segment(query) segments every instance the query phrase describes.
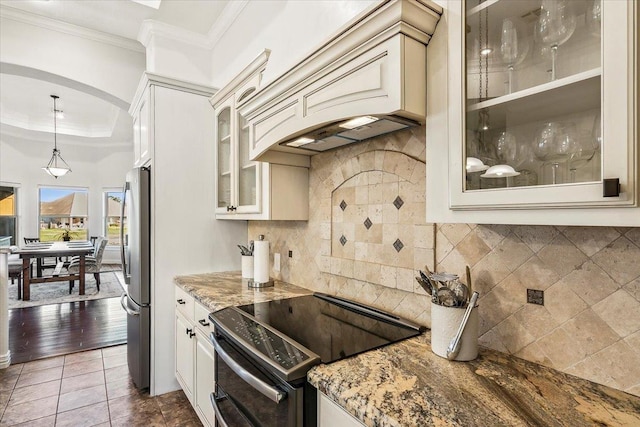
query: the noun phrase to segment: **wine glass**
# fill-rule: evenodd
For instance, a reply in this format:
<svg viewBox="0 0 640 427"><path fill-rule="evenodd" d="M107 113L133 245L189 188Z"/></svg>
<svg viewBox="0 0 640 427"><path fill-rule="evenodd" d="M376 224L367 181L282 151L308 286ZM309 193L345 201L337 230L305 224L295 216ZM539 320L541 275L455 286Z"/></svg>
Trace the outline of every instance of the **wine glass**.
<svg viewBox="0 0 640 427"><path fill-rule="evenodd" d="M597 114L594 120L594 123L591 132L583 131L575 140L572 145L570 157L568 162L571 182L576 182L576 170L588 164L595 156L599 152L601 145L601 127L600 114Z"/></svg>
<svg viewBox="0 0 640 427"><path fill-rule="evenodd" d="M600 37L601 31L601 19L602 15L601 4L601 0L592 0L587 6L585 14L585 25L589 33L594 36Z"/></svg>
<svg viewBox="0 0 640 427"><path fill-rule="evenodd" d="M542 127L538 133L534 150L536 157L545 164L550 164L552 167L552 184L557 184L558 169L560 164L569 160L571 152L571 148L574 143L575 135L575 127L574 123L566 124L559 122L548 122Z"/></svg>
<svg viewBox="0 0 640 427"><path fill-rule="evenodd" d="M518 34L515 25L511 19L504 19L502 23L501 42L500 50L502 55L503 61L507 64L508 76L508 93L512 93L513 89L513 73L515 62L518 58Z"/></svg>
<svg viewBox="0 0 640 427"><path fill-rule="evenodd" d="M500 161L513 166L515 164L517 155L517 144L515 136L505 130L499 134L497 139L495 143L496 147L496 155Z"/></svg>
<svg viewBox="0 0 640 427"><path fill-rule="evenodd" d="M596 142L589 132L581 132L578 136L571 141L570 154L568 161L568 166L570 174L570 182L576 182L576 170L588 164L594 157L597 149Z"/></svg>
<svg viewBox="0 0 640 427"><path fill-rule="evenodd" d="M556 80L556 69L557 49L569 39L575 30L576 26L576 18L570 9L568 1L564 0L542 0L542 3L540 16L535 26L534 38L546 48L549 48L551 52L551 80Z"/></svg>

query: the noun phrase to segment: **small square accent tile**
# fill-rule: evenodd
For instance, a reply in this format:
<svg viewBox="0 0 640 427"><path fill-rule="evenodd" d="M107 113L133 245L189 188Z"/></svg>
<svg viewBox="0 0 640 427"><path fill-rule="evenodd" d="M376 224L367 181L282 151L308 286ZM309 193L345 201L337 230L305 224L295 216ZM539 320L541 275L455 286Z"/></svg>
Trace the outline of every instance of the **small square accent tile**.
<svg viewBox="0 0 640 427"><path fill-rule="evenodd" d="M371 229L370 228L373 224L368 216L364 222L364 225L367 229Z"/></svg>
<svg viewBox="0 0 640 427"><path fill-rule="evenodd" d="M344 246L346 244L347 240L345 236L343 235L342 235L339 240L342 246Z"/></svg>
<svg viewBox="0 0 640 427"><path fill-rule="evenodd" d="M347 205L347 204L343 199L340 204L341 205L339 205L343 212L346 209Z"/></svg>
<svg viewBox="0 0 640 427"><path fill-rule="evenodd" d="M397 196L395 200L393 202L394 205L398 210L403 206L404 202L400 197L401 196Z"/></svg>
<svg viewBox="0 0 640 427"><path fill-rule="evenodd" d="M397 252L400 252L404 246L404 245L400 239L396 239L396 240L393 244L393 245Z"/></svg>

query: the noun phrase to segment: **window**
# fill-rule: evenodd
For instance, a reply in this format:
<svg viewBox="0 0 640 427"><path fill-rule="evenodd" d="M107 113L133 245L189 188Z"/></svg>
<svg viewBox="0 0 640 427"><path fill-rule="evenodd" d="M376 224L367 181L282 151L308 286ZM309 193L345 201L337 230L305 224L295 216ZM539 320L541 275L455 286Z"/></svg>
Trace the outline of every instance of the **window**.
<svg viewBox="0 0 640 427"><path fill-rule="evenodd" d="M17 213L16 196L17 188L6 186L0 186L0 236L11 236L11 245L17 245Z"/></svg>
<svg viewBox="0 0 640 427"><path fill-rule="evenodd" d="M84 189L70 188L63 188L41 187L39 190L39 229L39 237L41 241L46 241L65 240L65 236L68 234L71 240L88 240L88 190Z"/></svg>
<svg viewBox="0 0 640 427"><path fill-rule="evenodd" d="M124 226L126 235L126 215L122 224L120 219L122 203L124 195L121 190L118 191L104 191L104 215L104 219L103 223L104 227L104 235L107 237L109 246L120 246L120 229L123 224Z"/></svg>

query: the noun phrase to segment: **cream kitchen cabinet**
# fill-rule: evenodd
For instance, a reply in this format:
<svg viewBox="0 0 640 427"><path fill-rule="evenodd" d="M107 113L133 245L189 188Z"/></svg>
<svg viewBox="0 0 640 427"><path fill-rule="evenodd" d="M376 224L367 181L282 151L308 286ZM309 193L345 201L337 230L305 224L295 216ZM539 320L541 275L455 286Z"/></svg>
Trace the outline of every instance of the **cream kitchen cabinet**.
<svg viewBox="0 0 640 427"><path fill-rule="evenodd" d="M182 388L195 410L204 425L215 426L215 416L209 398L215 387L214 349L209 339L209 334L213 332L213 327L208 319L209 310L181 288L176 286L175 291L176 308L175 317L176 338L175 343L176 377Z"/></svg>
<svg viewBox="0 0 640 427"><path fill-rule="evenodd" d="M149 123L150 125L150 100L152 91L147 86L139 100L132 113L133 123L134 157L134 167L146 166L149 162L151 158L151 137Z"/></svg>
<svg viewBox="0 0 640 427"><path fill-rule="evenodd" d="M318 405L317 406L318 427L334 427L338 426L343 427L361 427L365 425L352 415L348 413L345 409L341 407L328 398L324 393L318 391L317 396Z"/></svg>
<svg viewBox="0 0 640 427"><path fill-rule="evenodd" d="M297 166L274 164L252 161L249 156L250 151L249 130L248 124L237 108L259 88L261 76L268 59L270 51L266 50L227 85L209 99L215 111L216 157L216 219L308 220L308 164Z"/></svg>
<svg viewBox="0 0 640 427"><path fill-rule="evenodd" d="M638 3L633 1L488 0L444 1L447 20L439 26L429 46L427 73L427 220L431 222L640 226L638 119Z"/></svg>

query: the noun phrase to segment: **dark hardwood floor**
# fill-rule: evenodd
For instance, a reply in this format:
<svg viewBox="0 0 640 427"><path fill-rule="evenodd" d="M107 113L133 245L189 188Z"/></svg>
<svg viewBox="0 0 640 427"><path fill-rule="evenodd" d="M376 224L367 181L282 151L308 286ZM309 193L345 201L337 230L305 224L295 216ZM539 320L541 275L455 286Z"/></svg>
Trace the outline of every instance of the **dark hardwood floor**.
<svg viewBox="0 0 640 427"><path fill-rule="evenodd" d="M12 363L21 363L33 360L126 343L127 339L126 313L120 305L119 297L95 300L75 302L9 310L9 345Z"/></svg>

